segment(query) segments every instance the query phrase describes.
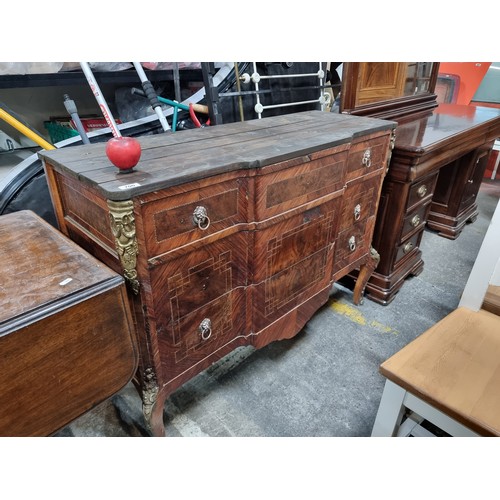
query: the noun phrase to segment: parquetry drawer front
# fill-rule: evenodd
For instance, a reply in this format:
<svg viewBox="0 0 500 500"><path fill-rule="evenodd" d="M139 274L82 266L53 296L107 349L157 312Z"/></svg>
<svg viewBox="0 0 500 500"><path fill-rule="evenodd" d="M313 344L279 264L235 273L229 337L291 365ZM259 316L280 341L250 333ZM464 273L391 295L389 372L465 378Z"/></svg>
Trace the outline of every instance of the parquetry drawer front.
<svg viewBox="0 0 500 500"><path fill-rule="evenodd" d="M364 140L352 145L349 154L347 168L347 181L349 181L372 172L381 168L388 168L385 164L387 156L388 145L389 137L385 136L378 137L368 140Z"/></svg>
<svg viewBox="0 0 500 500"><path fill-rule="evenodd" d="M377 177L366 181L348 185L345 192L345 195L342 200L343 206L339 230L342 231L374 214L374 209L378 200L378 195L380 190L381 178Z"/></svg>
<svg viewBox="0 0 500 500"><path fill-rule="evenodd" d="M244 222L247 220L247 198L246 179L236 179L171 197L161 193L158 199L144 204L141 208L144 221L145 240L148 244L148 255L158 255L173 249Z"/></svg>
<svg viewBox="0 0 500 500"><path fill-rule="evenodd" d="M255 177L256 205L255 219L259 221L281 214L286 211L305 204L342 189L344 183L347 152L343 151L339 152L333 151L328 155L313 159L307 158L300 158L287 164L291 165L286 169L286 164L275 167L266 167ZM300 165L293 166L294 162Z"/></svg>
<svg viewBox="0 0 500 500"><path fill-rule="evenodd" d="M140 138L144 159L126 176L117 174L105 156L104 145L94 144L74 148L74 159L57 151L41 152L62 230L98 256L107 256L103 249L112 245L130 289L131 304L135 313L140 359L135 379L142 398L145 423L153 435L164 435L162 416L165 399L177 388L239 345L263 346L272 341L293 337L328 299L334 280L355 266L366 276L357 282L352 299L357 303L374 266L370 253L371 237L385 160L395 122L316 111L176 132L162 136ZM92 154L92 166L82 173L81 150ZM100 221L94 223L92 214L99 214ZM71 218L79 223L63 223Z"/></svg>
<svg viewBox="0 0 500 500"><path fill-rule="evenodd" d="M333 252L332 247L326 247L298 261L255 286L253 292L253 325L256 331L261 330L274 321L294 309L308 298L325 289L331 281L331 268Z"/></svg>
<svg viewBox="0 0 500 500"><path fill-rule="evenodd" d="M335 246L334 271L335 274L340 270L347 267L354 262L361 258L369 252L370 248L366 235L372 234L375 218L371 217L339 233Z"/></svg>
<svg viewBox="0 0 500 500"><path fill-rule="evenodd" d="M169 339L172 344L177 344L180 335L179 322L183 317L236 288L247 286L247 274L249 245L247 232L242 232L217 241L202 248L188 253L184 256L155 267L151 269L151 286L155 317L158 331L163 333Z"/></svg>
<svg viewBox="0 0 500 500"><path fill-rule="evenodd" d="M336 197L325 203L311 208L264 229L255 231L254 238L254 254L252 271L253 275L252 282L258 283L296 264L305 258L334 243L341 197Z"/></svg>
<svg viewBox="0 0 500 500"><path fill-rule="evenodd" d="M219 297L199 309L192 311L164 329L161 325L157 335L157 340L162 356L162 378L167 384L180 375L207 359L219 349L239 336L243 336L245 332L246 316L245 291L242 287L231 291ZM171 343L173 337L175 342Z"/></svg>

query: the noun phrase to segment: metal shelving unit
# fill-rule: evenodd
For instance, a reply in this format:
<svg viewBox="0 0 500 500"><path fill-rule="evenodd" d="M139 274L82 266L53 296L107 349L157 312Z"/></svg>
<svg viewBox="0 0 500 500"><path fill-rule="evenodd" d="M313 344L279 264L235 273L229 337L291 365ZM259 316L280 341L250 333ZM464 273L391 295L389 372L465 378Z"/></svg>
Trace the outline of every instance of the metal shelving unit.
<svg viewBox="0 0 500 500"><path fill-rule="evenodd" d="M87 81L83 72L78 70L74 71L42 74L26 74L0 75L0 89L13 88L24 88L48 86L87 85ZM132 70L94 72L94 75L99 84L119 84L140 82L139 78L136 71ZM151 82L171 81L175 81L175 75L173 70L145 70L146 75ZM183 80L198 81L203 82L202 72L198 69L186 69L181 71Z"/></svg>

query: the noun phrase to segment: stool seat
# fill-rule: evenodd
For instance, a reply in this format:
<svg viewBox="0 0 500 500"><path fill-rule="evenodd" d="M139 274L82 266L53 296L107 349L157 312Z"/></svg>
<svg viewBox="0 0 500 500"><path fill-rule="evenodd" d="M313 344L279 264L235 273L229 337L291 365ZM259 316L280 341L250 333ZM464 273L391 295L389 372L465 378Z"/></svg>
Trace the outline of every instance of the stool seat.
<svg viewBox="0 0 500 500"><path fill-rule="evenodd" d="M485 310L473 311L464 307L459 307L380 365L380 371L387 379L480 435L487 436L500 436L500 317Z"/></svg>

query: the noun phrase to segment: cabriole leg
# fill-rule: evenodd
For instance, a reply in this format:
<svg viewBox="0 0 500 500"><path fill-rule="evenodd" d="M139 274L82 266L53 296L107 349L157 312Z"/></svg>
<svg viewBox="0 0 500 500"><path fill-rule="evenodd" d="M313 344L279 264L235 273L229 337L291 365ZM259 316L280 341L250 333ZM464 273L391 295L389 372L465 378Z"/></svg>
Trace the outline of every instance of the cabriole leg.
<svg viewBox="0 0 500 500"><path fill-rule="evenodd" d="M353 293L353 301L355 305L359 305L362 301L363 293L367 283L380 261L380 256L376 250L372 247L370 247L370 255L366 262L360 266L360 268L355 287Z"/></svg>
<svg viewBox="0 0 500 500"><path fill-rule="evenodd" d="M153 370L149 368L146 371L142 390L143 412L146 428L151 435L155 437L161 437L165 436L165 430L163 420L164 398L158 396L159 390Z"/></svg>

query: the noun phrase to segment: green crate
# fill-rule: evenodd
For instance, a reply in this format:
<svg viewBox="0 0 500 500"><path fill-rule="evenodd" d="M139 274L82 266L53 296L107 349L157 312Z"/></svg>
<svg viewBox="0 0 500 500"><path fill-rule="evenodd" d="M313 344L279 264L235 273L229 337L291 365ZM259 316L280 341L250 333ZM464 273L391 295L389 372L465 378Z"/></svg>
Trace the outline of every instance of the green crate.
<svg viewBox="0 0 500 500"><path fill-rule="evenodd" d="M45 121L44 125L48 132L49 133L50 139L53 144L75 136L79 135L78 131L73 129L68 126L56 122L50 121Z"/></svg>

